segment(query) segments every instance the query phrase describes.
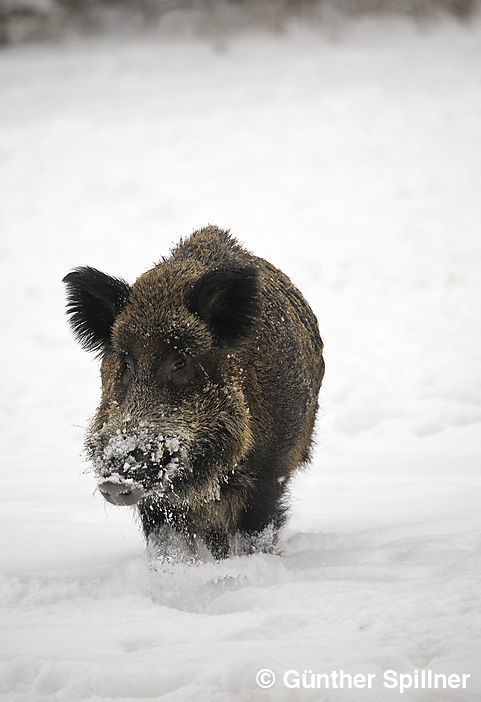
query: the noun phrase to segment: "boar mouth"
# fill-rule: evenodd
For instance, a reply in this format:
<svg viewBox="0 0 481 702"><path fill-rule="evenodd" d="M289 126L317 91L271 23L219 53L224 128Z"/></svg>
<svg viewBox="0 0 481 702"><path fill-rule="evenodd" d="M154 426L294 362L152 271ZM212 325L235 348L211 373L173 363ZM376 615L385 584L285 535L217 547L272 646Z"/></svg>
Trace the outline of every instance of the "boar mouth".
<svg viewBox="0 0 481 702"><path fill-rule="evenodd" d="M173 489L174 480L187 470L185 440L178 436L153 433L145 428L137 430L126 429L120 430L107 438L102 432L96 432L88 438L88 452L98 479L99 492L111 503L123 505L133 505L153 491L157 496Z"/></svg>

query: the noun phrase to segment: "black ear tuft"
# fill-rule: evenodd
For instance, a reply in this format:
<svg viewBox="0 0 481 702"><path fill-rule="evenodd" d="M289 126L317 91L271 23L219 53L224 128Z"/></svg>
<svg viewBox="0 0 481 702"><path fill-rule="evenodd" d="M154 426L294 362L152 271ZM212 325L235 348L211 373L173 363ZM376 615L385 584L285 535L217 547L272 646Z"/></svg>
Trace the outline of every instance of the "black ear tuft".
<svg viewBox="0 0 481 702"><path fill-rule="evenodd" d="M124 280L111 277L91 267L80 267L67 274L63 280L67 287L67 312L70 316L69 321L77 339L87 351L100 351L110 344L111 328L116 317L122 308L130 293L130 287Z"/></svg>
<svg viewBox="0 0 481 702"><path fill-rule="evenodd" d="M233 267L224 266L215 268L207 272L193 285L190 300L190 308L208 323L220 341L230 344L247 335L255 319L259 313L259 291L257 270L252 267Z"/></svg>

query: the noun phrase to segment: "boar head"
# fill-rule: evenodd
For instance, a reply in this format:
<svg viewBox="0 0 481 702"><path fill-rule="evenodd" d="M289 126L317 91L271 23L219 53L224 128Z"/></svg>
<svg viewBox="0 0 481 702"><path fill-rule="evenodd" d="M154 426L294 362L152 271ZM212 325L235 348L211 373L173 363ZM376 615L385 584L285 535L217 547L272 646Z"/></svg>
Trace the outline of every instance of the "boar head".
<svg viewBox="0 0 481 702"><path fill-rule="evenodd" d="M218 498L220 488L252 446L249 410L244 391L243 348L254 333L259 311L258 273L255 267L230 264L208 268L196 261L168 259L144 274L132 285L89 267L76 268L64 278L68 297L67 310L73 331L84 348L101 356L102 397L87 436L86 450L97 477L100 491L108 501L121 505L129 505L152 499L168 502L181 499L192 505Z"/></svg>

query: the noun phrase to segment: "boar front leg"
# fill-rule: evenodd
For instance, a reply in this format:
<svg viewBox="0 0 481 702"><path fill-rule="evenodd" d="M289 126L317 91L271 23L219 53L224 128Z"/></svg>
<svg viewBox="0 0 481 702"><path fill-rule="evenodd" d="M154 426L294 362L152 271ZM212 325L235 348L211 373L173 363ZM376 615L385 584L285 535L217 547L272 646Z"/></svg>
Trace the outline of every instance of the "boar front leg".
<svg viewBox="0 0 481 702"><path fill-rule="evenodd" d="M192 537L192 531L188 529L185 524L172 524L166 518L165 513L153 504L149 504L138 508L146 541L147 553L149 558L168 563L189 562L196 559L197 553L195 541Z"/></svg>

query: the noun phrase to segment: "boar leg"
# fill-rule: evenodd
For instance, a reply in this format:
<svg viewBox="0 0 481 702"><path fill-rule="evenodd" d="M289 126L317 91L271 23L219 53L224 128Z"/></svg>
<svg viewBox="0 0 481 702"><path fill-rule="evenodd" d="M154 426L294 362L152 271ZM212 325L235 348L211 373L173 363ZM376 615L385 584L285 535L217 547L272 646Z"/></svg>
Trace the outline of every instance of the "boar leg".
<svg viewBox="0 0 481 702"><path fill-rule="evenodd" d="M286 519L287 506L283 499L286 486L286 481L285 477L287 470L274 461L264 460L256 463L256 469L251 473L258 476L253 490L240 516L238 527L240 542L244 544L243 548L244 552L251 553L256 551L267 552L274 551L279 531Z"/></svg>
<svg viewBox="0 0 481 702"><path fill-rule="evenodd" d="M220 530L212 530L206 534L204 538L206 545L216 560L220 560L228 557L229 553L229 542L227 534Z"/></svg>

